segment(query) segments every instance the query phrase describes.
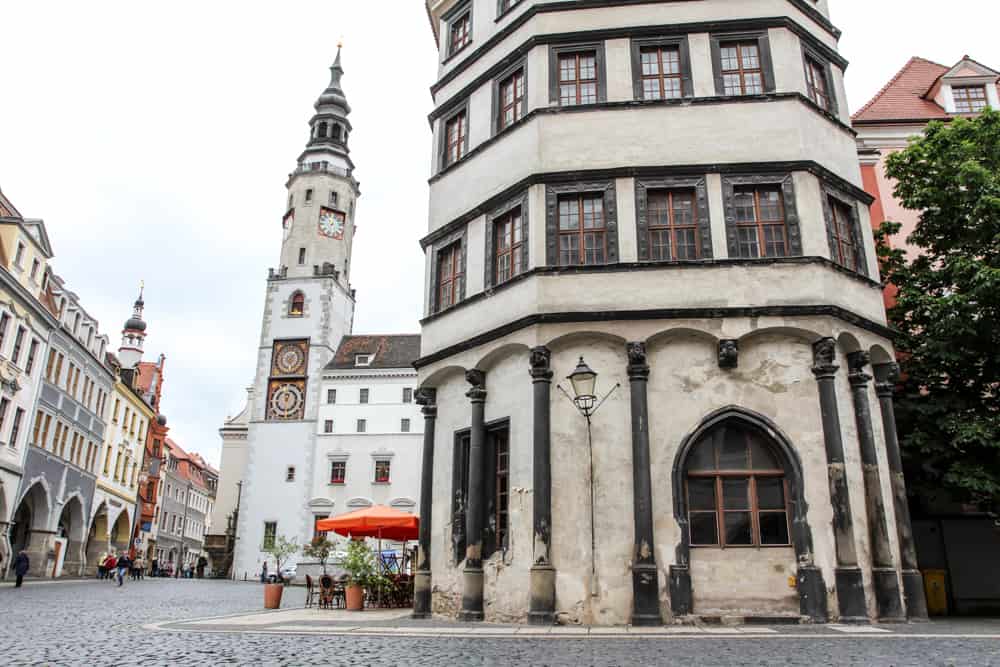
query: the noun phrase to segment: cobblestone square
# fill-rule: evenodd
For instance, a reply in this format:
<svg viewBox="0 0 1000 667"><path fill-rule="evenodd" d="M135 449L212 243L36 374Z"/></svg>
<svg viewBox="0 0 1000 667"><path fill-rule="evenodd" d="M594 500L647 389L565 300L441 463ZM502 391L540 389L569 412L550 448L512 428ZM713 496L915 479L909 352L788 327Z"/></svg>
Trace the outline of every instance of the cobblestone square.
<svg viewBox="0 0 1000 667"><path fill-rule="evenodd" d="M558 627L542 634L514 626L468 626L442 620L412 621L403 614L383 612L360 614L343 623L345 612L323 613L303 609L304 589L286 589L282 612L262 614L262 590L257 584L191 580L147 580L118 586L98 581L47 583L28 581L20 591L8 585L0 586L0 612L5 620L0 645L4 665L436 665L570 665L574 667L632 665L752 665L979 666L1000 665L1000 621L951 621L879 627L879 632L845 626L736 627L723 633L699 627L644 630L618 629L612 634L596 628L568 637Z"/></svg>

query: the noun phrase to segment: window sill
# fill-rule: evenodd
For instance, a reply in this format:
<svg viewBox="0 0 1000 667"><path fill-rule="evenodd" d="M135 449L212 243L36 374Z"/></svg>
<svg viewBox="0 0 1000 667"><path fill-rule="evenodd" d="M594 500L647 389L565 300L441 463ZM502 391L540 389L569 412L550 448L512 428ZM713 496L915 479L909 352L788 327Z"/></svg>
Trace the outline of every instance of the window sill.
<svg viewBox="0 0 1000 667"><path fill-rule="evenodd" d="M329 482L327 486L340 487L346 486L344 485L347 484L343 481L338 481L336 482Z"/></svg>
<svg viewBox="0 0 1000 667"><path fill-rule="evenodd" d="M385 481L374 481L373 480L372 485L379 486L386 486L391 485L391 481L387 480L383 480Z"/></svg>
<svg viewBox="0 0 1000 667"><path fill-rule="evenodd" d="M475 40L471 39L457 50L449 54L441 63L442 66L446 66L452 63L459 56L470 49Z"/></svg>

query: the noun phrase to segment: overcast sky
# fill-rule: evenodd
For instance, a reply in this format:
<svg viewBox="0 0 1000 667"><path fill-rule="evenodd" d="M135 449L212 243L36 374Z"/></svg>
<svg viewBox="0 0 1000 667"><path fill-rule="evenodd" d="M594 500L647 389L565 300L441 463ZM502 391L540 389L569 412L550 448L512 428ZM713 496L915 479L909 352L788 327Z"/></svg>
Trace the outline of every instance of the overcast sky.
<svg viewBox="0 0 1000 667"><path fill-rule="evenodd" d="M52 264L117 347L140 280L146 281L147 361L162 353L168 356L162 408L177 443L218 465L220 446L217 430L225 417L239 411L253 374L267 270L278 263L286 179L306 141L312 104L327 84L338 38L344 37L344 87L352 109L351 149L361 187L352 278L358 293L355 333L417 332L421 306L422 256L417 240L425 233L430 136L426 119L436 67L434 42L421 0L391 0L260 3L179 0L172 3L5 1L0 14L0 187L25 216L44 218L56 254ZM862 106L914 54L951 65L966 53L992 67L1000 67L996 25L1000 13L989 0L831 0L834 22L843 29L842 52L851 62L846 81L852 110Z"/></svg>

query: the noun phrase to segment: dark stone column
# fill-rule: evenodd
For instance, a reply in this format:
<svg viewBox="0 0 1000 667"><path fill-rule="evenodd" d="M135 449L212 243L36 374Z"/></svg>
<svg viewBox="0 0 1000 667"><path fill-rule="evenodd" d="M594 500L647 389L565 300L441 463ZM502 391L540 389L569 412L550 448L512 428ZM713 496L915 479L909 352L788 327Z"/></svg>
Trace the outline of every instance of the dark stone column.
<svg viewBox="0 0 1000 667"><path fill-rule="evenodd" d="M894 363L875 365L874 370L876 379L875 388L879 401L894 503L898 541L899 541L903 587L907 617L913 620L927 620L928 616L923 578L919 570L910 517L893 403L894 388L899 376L898 366Z"/></svg>
<svg viewBox="0 0 1000 667"><path fill-rule="evenodd" d="M840 620L844 622L868 622L867 609L862 574L858 564L840 424L840 420L835 387L836 374L840 367L836 365L836 341L831 338L823 338L814 344L814 365L812 370L818 382L824 439L828 466L828 476L833 516L833 528L837 563L835 574Z"/></svg>
<svg viewBox="0 0 1000 667"><path fill-rule="evenodd" d="M872 377L864 372L864 368L871 362L868 352L855 352L848 355L849 379L854 407L855 418L860 447L872 562L872 576L879 621L905 621L896 568L892 554L889 537L868 394L868 385Z"/></svg>
<svg viewBox="0 0 1000 667"><path fill-rule="evenodd" d="M469 461L469 488L466 521L466 556L463 577L463 589L462 608L459 619L463 621L482 621L484 617L483 595L484 587L484 575L482 565L483 541L486 501L484 494L486 463L485 456L485 433L484 406L487 393L485 387L485 373L474 369L466 372L466 380L473 386L466 394L471 403L471 419Z"/></svg>
<svg viewBox="0 0 1000 667"><path fill-rule="evenodd" d="M550 368L550 352L544 345L530 350L530 371L533 387L533 563L530 573L530 604L528 620L531 625L552 625L555 621L555 570L551 563L551 466L550 393L553 374Z"/></svg>
<svg viewBox="0 0 1000 667"><path fill-rule="evenodd" d="M420 406L425 419L423 444L420 507L419 544L416 572L414 579L414 597L413 618L429 618L432 614L432 590L431 551L433 488L434 442L437 411L436 398L436 388L421 388L416 391L416 401Z"/></svg>
<svg viewBox="0 0 1000 667"><path fill-rule="evenodd" d="M627 369L630 385L634 496L634 512L635 538L632 559L633 587L633 603L632 626L654 626L663 624L658 597L658 574L655 559L653 531L652 499L649 443L647 386L650 369L647 363L645 344L640 342L627 343L628 363Z"/></svg>

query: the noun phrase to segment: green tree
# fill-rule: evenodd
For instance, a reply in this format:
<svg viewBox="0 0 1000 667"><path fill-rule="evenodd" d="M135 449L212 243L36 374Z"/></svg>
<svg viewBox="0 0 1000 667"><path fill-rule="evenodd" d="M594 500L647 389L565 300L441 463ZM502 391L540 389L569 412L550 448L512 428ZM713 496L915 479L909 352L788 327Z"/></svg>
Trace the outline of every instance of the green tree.
<svg viewBox="0 0 1000 667"><path fill-rule="evenodd" d="M290 540L283 535L279 535L270 546L265 548L264 551L273 557L276 562L276 569L275 571L279 578L281 577L281 570L289 556L299 551L299 546L296 540Z"/></svg>
<svg viewBox="0 0 1000 667"><path fill-rule="evenodd" d="M307 545L302 550L303 555L316 560L320 563L323 573L327 575L327 563L336 545L327 539L325 535L318 535Z"/></svg>
<svg viewBox="0 0 1000 667"><path fill-rule="evenodd" d="M1000 113L988 110L979 117L929 125L924 136L911 142L908 148L888 158L887 174L898 182L895 193L907 209L921 211L918 225L907 241L919 249L919 255L905 262L902 252L879 243L884 279L898 287L897 304L889 311L890 323L900 331L897 343L903 374L903 390L897 404L901 440L911 490L921 496L944 489L957 500L995 509L1000 508ZM897 223L887 222L877 234L883 240L900 231Z"/></svg>

